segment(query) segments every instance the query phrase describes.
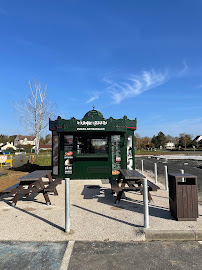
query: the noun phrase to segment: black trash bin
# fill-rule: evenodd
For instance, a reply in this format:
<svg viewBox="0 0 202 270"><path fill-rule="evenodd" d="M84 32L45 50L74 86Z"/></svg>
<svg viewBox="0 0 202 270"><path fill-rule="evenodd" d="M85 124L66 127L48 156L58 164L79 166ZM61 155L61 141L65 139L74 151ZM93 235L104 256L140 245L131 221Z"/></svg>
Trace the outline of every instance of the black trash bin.
<svg viewBox="0 0 202 270"><path fill-rule="evenodd" d="M179 221L193 221L197 220L198 216L198 201L197 180L197 176L195 176L188 174L174 173L170 173L172 174L168 174L169 188L169 202L171 214L174 217Z"/></svg>

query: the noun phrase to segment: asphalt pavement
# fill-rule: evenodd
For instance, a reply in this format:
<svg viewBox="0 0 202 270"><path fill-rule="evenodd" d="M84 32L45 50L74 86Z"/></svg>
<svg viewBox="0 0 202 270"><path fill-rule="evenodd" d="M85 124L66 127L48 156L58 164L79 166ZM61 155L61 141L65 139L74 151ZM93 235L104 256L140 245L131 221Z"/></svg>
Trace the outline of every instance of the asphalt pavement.
<svg viewBox="0 0 202 270"><path fill-rule="evenodd" d="M7 270L13 269L18 270L44 270L48 269L61 270L65 269L70 270L95 270L93 269L102 270L116 269L133 270L154 270L158 269L163 270L191 270L202 270L202 244L196 241L188 242L136 242L132 243L114 242L104 242L72 241L71 252L68 252L69 241L59 242L15 242L9 241L7 242L0 242L0 270Z"/></svg>
<svg viewBox="0 0 202 270"><path fill-rule="evenodd" d="M181 168L186 173L188 173L197 176L198 192L199 203L202 204L202 161L200 160L194 160L186 159L186 157L183 158L185 159L168 159L164 158L160 159L158 157L152 156L136 156L135 159L135 163L136 169L142 170L142 165L141 160L143 160L144 167L144 171L147 172L152 172L153 174L153 179L154 177L154 163L157 163L158 177L158 181L162 183L163 185L165 182L165 168L163 167L167 166L168 172L169 173L180 173Z"/></svg>

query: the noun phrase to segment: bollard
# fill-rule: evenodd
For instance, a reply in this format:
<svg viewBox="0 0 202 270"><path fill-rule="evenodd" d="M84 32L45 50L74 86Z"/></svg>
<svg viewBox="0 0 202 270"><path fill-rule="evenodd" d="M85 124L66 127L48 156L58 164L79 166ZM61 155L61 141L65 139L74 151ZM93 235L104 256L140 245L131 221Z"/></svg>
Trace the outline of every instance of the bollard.
<svg viewBox="0 0 202 270"><path fill-rule="evenodd" d="M70 178L65 178L65 232L68 233L70 232Z"/></svg>
<svg viewBox="0 0 202 270"><path fill-rule="evenodd" d="M168 191L168 175L167 166L164 166L165 174L165 190Z"/></svg>
<svg viewBox="0 0 202 270"><path fill-rule="evenodd" d="M143 180L143 198L144 214L144 226L145 228L149 228L149 213L148 198L148 191L147 180L145 177Z"/></svg>
<svg viewBox="0 0 202 270"><path fill-rule="evenodd" d="M141 160L142 168L142 174L144 174L144 171L143 160Z"/></svg>
<svg viewBox="0 0 202 270"><path fill-rule="evenodd" d="M180 170L182 175L183 173L184 175L184 170L183 169ZM185 182L185 178L183 176L182 178L182 182Z"/></svg>
<svg viewBox="0 0 202 270"><path fill-rule="evenodd" d="M157 184L157 163L154 163L154 167L155 175L155 184Z"/></svg>

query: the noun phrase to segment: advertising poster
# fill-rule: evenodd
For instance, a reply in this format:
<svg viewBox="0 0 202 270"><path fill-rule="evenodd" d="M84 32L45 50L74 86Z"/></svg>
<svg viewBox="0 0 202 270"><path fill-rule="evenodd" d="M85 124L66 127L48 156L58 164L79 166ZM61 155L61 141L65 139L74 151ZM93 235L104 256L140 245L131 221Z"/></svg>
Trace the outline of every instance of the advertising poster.
<svg viewBox="0 0 202 270"><path fill-rule="evenodd" d="M65 174L72 174L73 172L73 135L64 135L64 152L65 150L64 155L64 168Z"/></svg>
<svg viewBox="0 0 202 270"><path fill-rule="evenodd" d="M53 138L53 174L58 175L58 152L59 140L58 136L54 135Z"/></svg>
<svg viewBox="0 0 202 270"><path fill-rule="evenodd" d="M121 169L121 157L120 140L120 135L113 135L111 136L112 150L112 175L117 175L121 172L118 171Z"/></svg>
<svg viewBox="0 0 202 270"><path fill-rule="evenodd" d="M127 168L128 170L132 170L133 168L133 163L132 148L132 136L130 136L132 135L128 136L127 141Z"/></svg>
<svg viewBox="0 0 202 270"><path fill-rule="evenodd" d="M64 151L73 151L73 135L64 135Z"/></svg>
<svg viewBox="0 0 202 270"><path fill-rule="evenodd" d="M71 156L65 156L64 161L65 159L65 174L72 174L73 172L73 157Z"/></svg>

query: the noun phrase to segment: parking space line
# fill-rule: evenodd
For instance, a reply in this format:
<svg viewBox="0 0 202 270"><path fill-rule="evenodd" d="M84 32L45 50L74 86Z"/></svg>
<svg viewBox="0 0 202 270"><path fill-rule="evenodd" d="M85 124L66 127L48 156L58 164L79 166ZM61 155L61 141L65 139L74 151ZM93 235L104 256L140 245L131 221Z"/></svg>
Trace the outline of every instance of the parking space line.
<svg viewBox="0 0 202 270"><path fill-rule="evenodd" d="M68 267L70 260L74 245L75 241L69 241L65 252L64 255L60 268L60 270L67 270L68 268Z"/></svg>

